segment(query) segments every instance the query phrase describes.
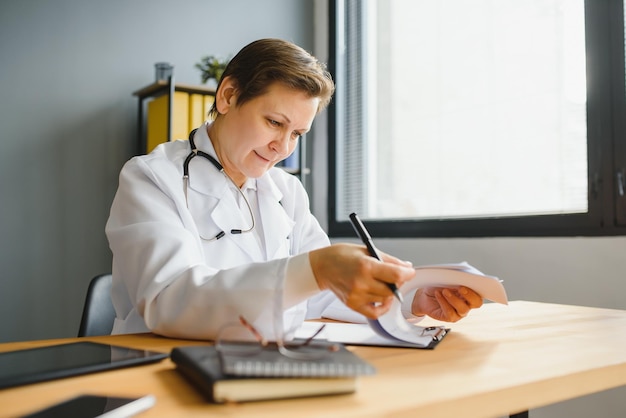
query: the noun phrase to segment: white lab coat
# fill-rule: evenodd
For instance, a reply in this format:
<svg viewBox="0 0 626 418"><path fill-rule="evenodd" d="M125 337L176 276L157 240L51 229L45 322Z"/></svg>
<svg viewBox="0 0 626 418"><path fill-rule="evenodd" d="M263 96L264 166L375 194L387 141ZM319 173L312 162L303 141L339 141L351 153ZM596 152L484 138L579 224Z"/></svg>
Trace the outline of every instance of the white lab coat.
<svg viewBox="0 0 626 418"><path fill-rule="evenodd" d="M120 173L119 187L112 206L106 230L113 256L113 282L112 297L117 316L112 333L153 332L171 337L213 339L225 323L235 321L241 314L266 336L272 338L279 332L292 332L307 316L320 317L327 306L337 306L337 298L330 292L320 292L310 268L307 252L328 245L328 237L310 212L307 194L297 178L275 167L256 180L258 203L266 254L252 233L233 235L228 232L232 229L246 229L250 224L250 216L245 206L240 210L230 182L204 157L194 157L189 169L188 208L183 190L183 162L190 152L189 141L176 141L159 145L151 154L130 159ZM194 139L198 149L215 156L215 152L207 133L206 125L197 130ZM208 242L199 237L213 237L220 231L227 232L221 239Z"/></svg>

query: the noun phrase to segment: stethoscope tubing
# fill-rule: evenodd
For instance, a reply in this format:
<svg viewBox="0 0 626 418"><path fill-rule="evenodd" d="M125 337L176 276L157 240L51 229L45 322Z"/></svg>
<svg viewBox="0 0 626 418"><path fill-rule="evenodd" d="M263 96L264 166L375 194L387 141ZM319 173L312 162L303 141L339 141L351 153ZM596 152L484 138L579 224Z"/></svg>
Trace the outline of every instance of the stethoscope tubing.
<svg viewBox="0 0 626 418"><path fill-rule="evenodd" d="M192 159L198 156L203 157L211 162L216 168L220 172L232 183L243 198L249 211L252 222L251 228L245 229L231 229L229 233L236 235L253 231L255 227L255 218L250 204L244 193L241 190L227 174L219 161L209 154L196 148L193 138L197 130L197 128L190 132L189 139L191 150L190 154L185 159L183 166L183 178L185 199L188 203L188 198L187 194L189 178L189 165ZM200 237L206 241L211 241L218 240L226 235L224 231L220 231L214 238L208 238Z"/></svg>
<svg viewBox="0 0 626 418"><path fill-rule="evenodd" d="M197 149L193 138L197 130L197 128L190 132L189 137L189 141L191 149L190 154L186 158L183 165L183 174L184 178L189 178L189 164L192 159L197 156L203 157L207 159L216 167L219 172L224 172L223 166L212 156L209 154Z"/></svg>

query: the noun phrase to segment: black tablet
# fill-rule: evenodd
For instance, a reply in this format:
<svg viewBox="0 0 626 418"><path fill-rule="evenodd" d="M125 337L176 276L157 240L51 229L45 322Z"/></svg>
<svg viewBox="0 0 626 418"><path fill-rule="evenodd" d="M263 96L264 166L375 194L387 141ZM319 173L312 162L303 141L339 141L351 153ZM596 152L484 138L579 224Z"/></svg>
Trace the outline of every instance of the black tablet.
<svg viewBox="0 0 626 418"><path fill-rule="evenodd" d="M80 395L71 399L56 404L23 417L24 418L56 418L64 417L72 418L85 417L127 418L133 416L154 406L156 399L152 394L137 398L118 397L93 395Z"/></svg>
<svg viewBox="0 0 626 418"><path fill-rule="evenodd" d="M169 354L91 342L76 342L50 346L6 352L0 353L0 389L15 386L84 374L156 362L167 358Z"/></svg>

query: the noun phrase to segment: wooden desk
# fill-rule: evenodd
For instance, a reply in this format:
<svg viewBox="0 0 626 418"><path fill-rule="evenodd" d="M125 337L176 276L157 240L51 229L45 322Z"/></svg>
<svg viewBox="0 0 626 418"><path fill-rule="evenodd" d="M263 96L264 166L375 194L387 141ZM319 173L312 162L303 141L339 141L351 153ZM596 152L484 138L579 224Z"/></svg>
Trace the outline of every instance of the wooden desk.
<svg viewBox="0 0 626 418"><path fill-rule="evenodd" d="M236 405L209 405L175 370L169 358L161 363L0 390L0 416L13 416L26 413L83 392L116 395L133 395L154 394L157 399L156 405L140 416L145 417L203 416L242 417L287 417L330 416L353 417L409 416L414 417L495 417L526 410L616 387L626 385L626 311L518 301L507 306L488 304L452 326L452 331L435 350L363 347L354 347L354 351L377 367L378 375L362 378L356 394L313 398L261 402ZM197 344L192 341L174 340L144 334L123 336L93 337L85 339L166 352L175 346ZM71 341L71 339L0 344L0 351Z"/></svg>

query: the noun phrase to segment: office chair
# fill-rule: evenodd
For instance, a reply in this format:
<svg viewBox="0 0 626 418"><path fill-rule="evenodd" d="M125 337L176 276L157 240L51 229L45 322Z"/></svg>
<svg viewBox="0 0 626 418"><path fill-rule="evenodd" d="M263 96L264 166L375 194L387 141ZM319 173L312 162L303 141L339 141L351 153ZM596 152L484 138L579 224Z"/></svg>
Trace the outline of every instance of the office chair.
<svg viewBox="0 0 626 418"><path fill-rule="evenodd" d="M109 335L112 330L115 317L115 311L112 303L110 294L112 283L112 275L108 273L95 276L91 281L88 288L80 325L78 333L78 337L102 335Z"/></svg>

